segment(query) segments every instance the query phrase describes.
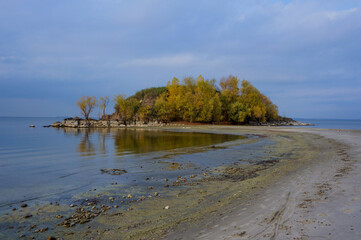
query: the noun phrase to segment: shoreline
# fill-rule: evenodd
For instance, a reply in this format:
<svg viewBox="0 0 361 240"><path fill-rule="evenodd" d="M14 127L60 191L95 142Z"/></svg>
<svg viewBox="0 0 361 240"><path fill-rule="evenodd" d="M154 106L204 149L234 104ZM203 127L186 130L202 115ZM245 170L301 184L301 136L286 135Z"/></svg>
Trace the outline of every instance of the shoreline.
<svg viewBox="0 0 361 240"><path fill-rule="evenodd" d="M276 183L271 184L269 188L261 192L258 198L253 198L252 202L235 204L226 211L219 217L203 223L205 227L200 229L192 228L185 231L173 232L165 239L360 239L361 218L359 212L361 208L361 188L359 184L361 180L361 173L356 171L361 165L359 161L361 154L361 131L357 130L304 129L296 128L273 129L277 131L291 132L296 134L303 133L320 136L333 145L336 150L336 155L330 155L326 152L321 153L317 161L294 172L285 176Z"/></svg>
<svg viewBox="0 0 361 240"><path fill-rule="evenodd" d="M87 121L83 119L77 118L67 118L59 122L60 121L55 122L50 125L46 125L42 127L65 128L121 128L132 127L130 128L139 127L137 128L146 127L168 127L191 126L313 126L313 124L300 122L289 118L284 118L278 121L266 122L251 122L246 125L233 125L229 123L224 123L224 122L212 124L206 123L202 123L194 122L196 123L186 122L175 122L165 123L158 121L143 122L139 121L126 123L126 122L118 120L96 120L92 119ZM30 127L35 127L34 125L30 125Z"/></svg>
<svg viewBox="0 0 361 240"><path fill-rule="evenodd" d="M195 185L190 190L182 187L169 199L155 196L150 199L139 202L127 209L103 209L106 215L101 214L87 224L69 228L56 227L57 231L53 235L62 237L66 239L76 239L80 237L90 237L110 239L123 233L124 239L139 237L158 238L162 236L168 239L177 239L181 238L188 239L209 239L209 236L219 236L219 239L225 238L230 239L252 239L253 233L261 229L241 229L233 228L232 232L223 231L229 226L234 226L225 219L232 219L235 215L236 209L243 208L248 208L236 214L245 218L234 220L238 227L242 225L242 221L253 220L246 216L255 214L248 209L252 209L265 218L272 219L272 214L278 211L269 212L270 216L266 216L268 212L264 208L266 194L270 198L278 198L272 206L275 210L277 205L285 199L296 199L296 195L291 191L282 197L283 192L276 191L276 196L273 191L282 187L289 190L290 184L296 189L300 188L292 177L311 179L307 171L322 165L311 161L319 155L325 161L333 156L343 146L315 135L313 132L322 131L326 133L331 130L289 128L224 126L208 125L210 126L196 126L187 128L171 127L163 128L171 130L222 133L263 134L280 142L278 149L280 155L291 151L296 153L289 160L295 157L296 161L290 161L278 162L265 168L257 166L258 170L247 169L260 176L238 179L238 176L244 176L243 168L225 169L220 170L221 175L230 171L230 179L212 179L212 172L207 172L211 175L204 181L194 181ZM43 211L58 211L62 209L67 213L69 206L56 207L52 206L43 206ZM272 221L268 223L263 221L263 227L269 230L274 225L281 226L280 220L276 223ZM148 209L146 215L156 222L154 226L144 218L144 209ZM210 235L198 235L205 229L199 229L199 226L207 226L206 230ZM295 201L286 201L292 202L294 208L290 208L291 204L286 204L290 209L297 209ZM312 144L322 144L314 150ZM285 214L276 214L278 220ZM265 233L266 239L270 239L270 233ZM196 229L189 228L194 224L198 224ZM88 230L84 229L85 225L92 227ZM197 212L200 206L203 212ZM121 222L120 226L114 222ZM274 236L283 236L278 233ZM331 162L341 161L335 159ZM70 231L72 235L66 235ZM52 219L48 221L57 222ZM51 233L45 232L47 236ZM286 160L287 155L283 155ZM165 209L168 205L170 209Z"/></svg>

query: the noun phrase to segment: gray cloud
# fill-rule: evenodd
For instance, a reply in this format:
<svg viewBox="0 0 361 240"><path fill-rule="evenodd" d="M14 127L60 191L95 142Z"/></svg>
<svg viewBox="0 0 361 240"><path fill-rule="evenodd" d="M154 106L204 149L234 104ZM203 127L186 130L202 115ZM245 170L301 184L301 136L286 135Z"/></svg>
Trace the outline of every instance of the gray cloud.
<svg viewBox="0 0 361 240"><path fill-rule="evenodd" d="M342 107L346 103L356 106L359 99L350 97L359 94L352 90L361 88L360 54L361 50L361 4L357 1L273 1L178 1L86 1L55 1L36 0L32 1L0 1L0 99L15 99L21 103L21 94L26 95L26 99L47 99L60 103L54 108L76 112L74 102L80 95L112 95L118 93L131 94L144 87L165 85L172 77L195 76L201 74L208 78L225 76L231 74L249 80L263 92L270 95L281 111L299 117L325 116L334 116L335 111L345 115L361 118L361 114ZM330 108L318 105L321 97L323 102L332 101L332 113L325 110ZM338 98L325 93L333 89L343 89ZM10 114L9 109L0 105L0 115ZM23 111L14 109L11 113L21 115ZM283 92L296 93L287 97ZM33 107L42 103L34 101ZM303 91L309 95L296 94ZM289 102L299 107L294 109Z"/></svg>

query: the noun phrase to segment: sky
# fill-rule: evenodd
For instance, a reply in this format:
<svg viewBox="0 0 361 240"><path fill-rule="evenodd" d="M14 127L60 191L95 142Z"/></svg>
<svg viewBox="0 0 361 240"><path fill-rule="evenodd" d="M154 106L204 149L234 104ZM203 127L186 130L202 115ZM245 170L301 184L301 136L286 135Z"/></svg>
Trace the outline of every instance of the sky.
<svg viewBox="0 0 361 240"><path fill-rule="evenodd" d="M0 116L73 116L80 115L75 102L82 96L113 96L117 94L131 95L144 88L166 85L173 77L182 78L188 76L220 79L231 74L249 81L278 106L280 115L295 118L361 119L361 1L317 0L284 1L266 0L233 1L191 0L146 0L142 1L108 0L20 0L14 1L0 0Z"/></svg>

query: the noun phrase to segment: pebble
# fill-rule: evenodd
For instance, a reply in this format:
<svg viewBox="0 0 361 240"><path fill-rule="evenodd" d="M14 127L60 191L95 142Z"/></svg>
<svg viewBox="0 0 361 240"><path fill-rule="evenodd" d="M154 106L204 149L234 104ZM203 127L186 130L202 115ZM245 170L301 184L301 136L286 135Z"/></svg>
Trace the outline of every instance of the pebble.
<svg viewBox="0 0 361 240"><path fill-rule="evenodd" d="M74 204L70 204L70 207L75 207L75 205Z"/></svg>
<svg viewBox="0 0 361 240"><path fill-rule="evenodd" d="M132 198L132 195L130 194L129 193L127 197L129 198Z"/></svg>
<svg viewBox="0 0 361 240"><path fill-rule="evenodd" d="M157 191L156 193L155 191L154 196L158 196L159 195Z"/></svg>
<svg viewBox="0 0 361 240"><path fill-rule="evenodd" d="M114 205L114 208L118 208L118 205Z"/></svg>
<svg viewBox="0 0 361 240"><path fill-rule="evenodd" d="M148 187L149 191L150 190L154 188L151 186Z"/></svg>
<svg viewBox="0 0 361 240"><path fill-rule="evenodd" d="M28 214L23 217L26 219L32 217L32 214Z"/></svg>
<svg viewBox="0 0 361 240"><path fill-rule="evenodd" d="M164 209L168 210L169 208L169 206L165 206Z"/></svg>
<svg viewBox="0 0 361 240"><path fill-rule="evenodd" d="M24 208L27 207L27 204L22 204L20 207Z"/></svg>
<svg viewBox="0 0 361 240"><path fill-rule="evenodd" d="M164 187L168 188L169 186L167 183Z"/></svg>
<svg viewBox="0 0 361 240"><path fill-rule="evenodd" d="M64 217L62 215L58 215L57 214L56 218L60 219Z"/></svg>

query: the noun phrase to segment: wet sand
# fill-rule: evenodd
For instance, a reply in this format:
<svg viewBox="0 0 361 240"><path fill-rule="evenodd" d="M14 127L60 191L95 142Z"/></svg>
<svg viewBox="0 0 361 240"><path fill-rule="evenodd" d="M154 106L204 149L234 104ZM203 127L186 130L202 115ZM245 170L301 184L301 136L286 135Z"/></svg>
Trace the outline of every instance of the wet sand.
<svg viewBox="0 0 361 240"><path fill-rule="evenodd" d="M156 192L153 188L144 192L144 197L115 196L105 191L96 194L91 192L84 193L80 198L85 200L72 207L64 205L44 205L18 210L0 218L0 226L11 227L9 238L23 236L27 238L44 239L51 236L64 239L242 239L340 239L341 235L344 239L360 239L361 216L361 195L360 190L361 174L357 172L360 157L361 131L348 131L295 128L220 126L201 126L184 129L180 128L173 129L179 131L188 131L245 134L254 134L272 140L275 144L263 150L268 157L266 161L247 165L236 163L214 169L208 169L200 176L186 179L182 176L175 182L164 182L164 192ZM126 202L123 207L116 207L120 201Z"/></svg>
<svg viewBox="0 0 361 240"><path fill-rule="evenodd" d="M287 132L297 134L307 133L323 137L313 144L324 150L312 159L312 163L305 165L292 173L284 176L246 203L234 204L231 210L226 211L216 219L212 219L185 231L174 232L166 237L166 239L298 239L361 239L361 153L361 131L355 130L338 130L291 128L268 128L261 131L270 132ZM255 132L261 130L256 127Z"/></svg>

